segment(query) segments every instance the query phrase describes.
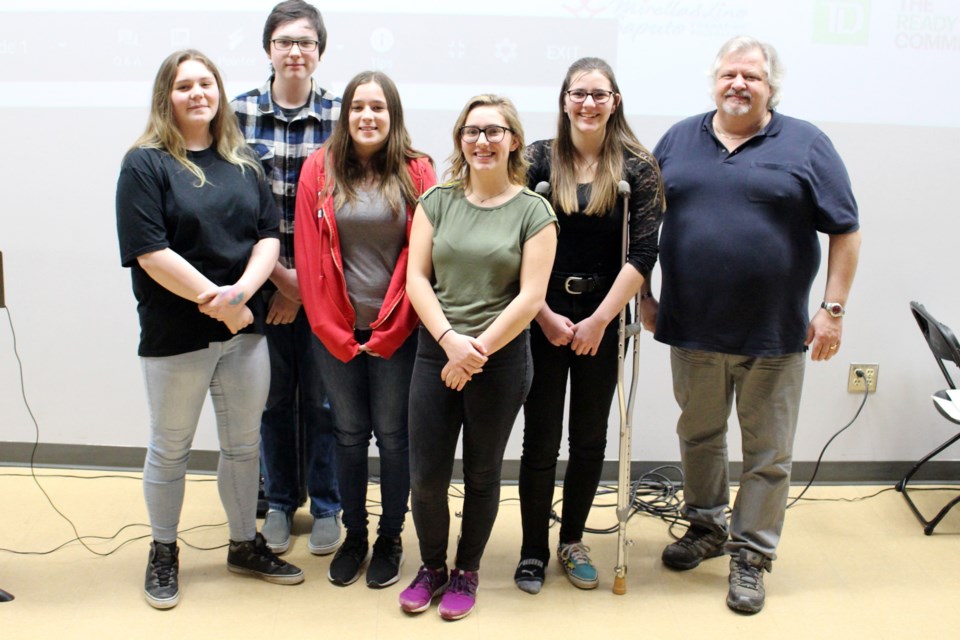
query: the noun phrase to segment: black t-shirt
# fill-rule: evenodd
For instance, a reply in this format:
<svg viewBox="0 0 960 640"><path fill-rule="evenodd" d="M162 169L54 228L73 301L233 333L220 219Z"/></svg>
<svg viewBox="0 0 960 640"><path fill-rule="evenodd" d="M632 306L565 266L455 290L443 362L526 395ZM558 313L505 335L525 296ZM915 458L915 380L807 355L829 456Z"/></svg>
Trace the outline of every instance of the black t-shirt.
<svg viewBox="0 0 960 640"><path fill-rule="evenodd" d="M250 168L241 169L223 159L212 149L189 153L190 160L202 168L207 182L200 188L198 178L165 151L154 149L134 149L124 159L118 181L116 201L118 233L122 265L131 268L133 290L138 303L141 331L138 353L142 356L170 356L205 348L212 342L229 340L232 336L225 324L200 313L197 304L170 292L154 281L137 263L138 256L167 248L173 250L218 286L233 284L242 276L255 243L264 238L278 238L278 212L268 185ZM247 303L257 320L242 333L263 333L264 305L260 296L253 296Z"/></svg>

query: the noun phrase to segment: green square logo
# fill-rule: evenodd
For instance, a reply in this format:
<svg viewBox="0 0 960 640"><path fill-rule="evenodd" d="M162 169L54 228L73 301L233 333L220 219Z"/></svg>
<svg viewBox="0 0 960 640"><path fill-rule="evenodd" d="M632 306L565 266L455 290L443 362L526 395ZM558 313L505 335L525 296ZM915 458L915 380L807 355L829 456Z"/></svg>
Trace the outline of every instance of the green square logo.
<svg viewBox="0 0 960 640"><path fill-rule="evenodd" d="M817 43L851 45L864 45L868 43L870 0L816 0L814 12L814 20L813 41Z"/></svg>

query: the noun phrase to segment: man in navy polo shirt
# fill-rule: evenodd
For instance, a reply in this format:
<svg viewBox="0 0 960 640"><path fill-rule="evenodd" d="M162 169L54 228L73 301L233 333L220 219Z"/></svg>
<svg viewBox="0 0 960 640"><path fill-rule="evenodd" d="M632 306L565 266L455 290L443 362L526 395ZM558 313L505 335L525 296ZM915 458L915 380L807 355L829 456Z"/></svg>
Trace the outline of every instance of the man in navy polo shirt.
<svg viewBox="0 0 960 640"><path fill-rule="evenodd" d="M675 395L682 412L677 426L684 473L684 514L691 526L681 539L665 548L661 560L675 570L690 570L707 558L731 555L727 605L736 612L757 613L764 604L763 570L770 571L784 522L806 349L816 362L836 356L841 343L844 310L857 265L860 243L858 212L847 171L828 137L812 124L776 113L783 73L774 48L743 35L727 42L719 51L713 66L713 94L718 109L677 123L662 137L655 150L667 189L667 209L660 237L660 261L663 281L655 337L670 346ZM725 513L729 506L726 429L734 398L742 433L743 469L729 527ZM818 232L829 236L827 279L822 303L809 321L809 294L821 260Z"/></svg>

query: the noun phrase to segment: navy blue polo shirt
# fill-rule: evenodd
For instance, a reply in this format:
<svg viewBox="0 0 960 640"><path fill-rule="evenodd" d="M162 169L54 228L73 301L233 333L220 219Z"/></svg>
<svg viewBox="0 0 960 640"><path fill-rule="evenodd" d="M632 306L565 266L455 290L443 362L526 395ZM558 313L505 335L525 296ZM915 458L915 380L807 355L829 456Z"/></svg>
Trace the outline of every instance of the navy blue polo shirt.
<svg viewBox="0 0 960 640"><path fill-rule="evenodd" d="M715 136L711 125L714 111L678 122L662 137L653 153L660 164L666 188L668 210L664 216L660 239L662 287L655 339L673 346L738 355L773 356L803 351L808 323L809 293L822 256L817 233L844 234L859 229L858 211L847 171L828 137L812 124L774 112L766 128L731 153Z"/></svg>

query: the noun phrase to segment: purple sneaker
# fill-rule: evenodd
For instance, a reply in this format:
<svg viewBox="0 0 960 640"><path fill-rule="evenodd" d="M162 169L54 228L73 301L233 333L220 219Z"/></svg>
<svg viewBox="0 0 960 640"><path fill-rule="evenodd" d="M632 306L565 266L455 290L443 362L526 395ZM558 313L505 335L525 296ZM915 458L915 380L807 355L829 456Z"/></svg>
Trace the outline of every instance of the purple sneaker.
<svg viewBox="0 0 960 640"><path fill-rule="evenodd" d="M451 573L450 580L438 607L438 611L441 617L446 620L458 620L468 615L473 609L476 603L476 595L479 580L478 573L473 571L462 571L455 568Z"/></svg>
<svg viewBox="0 0 960 640"><path fill-rule="evenodd" d="M446 567L438 569L431 569L421 564L416 577L407 588L400 593L399 598L400 607L407 613L419 613L425 611L431 604L433 597L443 592L448 582L448 575Z"/></svg>

